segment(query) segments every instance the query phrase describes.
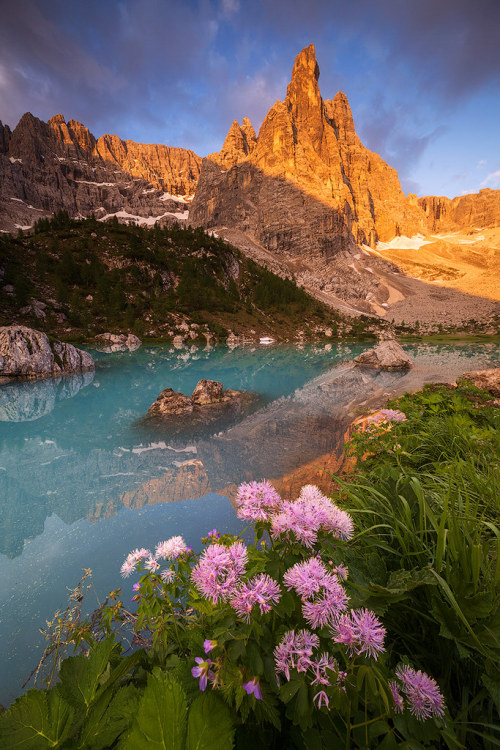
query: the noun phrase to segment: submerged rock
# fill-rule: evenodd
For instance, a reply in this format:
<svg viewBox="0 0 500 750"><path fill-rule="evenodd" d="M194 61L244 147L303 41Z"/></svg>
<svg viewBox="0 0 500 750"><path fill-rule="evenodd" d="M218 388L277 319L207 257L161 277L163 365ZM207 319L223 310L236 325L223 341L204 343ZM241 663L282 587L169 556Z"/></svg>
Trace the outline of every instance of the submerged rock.
<svg viewBox="0 0 500 750"><path fill-rule="evenodd" d="M94 361L91 355L69 344L61 342L51 342L45 333L23 326L18 325L12 326L0 327L0 375L11 377L44 377L91 370L95 369Z"/></svg>
<svg viewBox="0 0 500 750"><path fill-rule="evenodd" d="M194 404L191 398L179 392L175 392L172 388L165 388L159 395L156 401L152 404L147 413L150 416L165 416L187 414L191 413L194 408Z"/></svg>
<svg viewBox="0 0 500 750"><path fill-rule="evenodd" d="M490 369L470 371L463 374L461 380L467 380L477 387L478 387L489 392L496 397L500 397L500 368L490 368Z"/></svg>
<svg viewBox="0 0 500 750"><path fill-rule="evenodd" d="M140 347L142 343L138 337L132 334L114 334L107 332L102 334L98 334L95 338L98 350L107 353L111 353L121 351L134 351Z"/></svg>
<svg viewBox="0 0 500 750"><path fill-rule="evenodd" d="M410 369L413 365L412 361L397 342L391 339L382 342L372 349L368 350L357 356L354 360L355 365L385 370L400 369Z"/></svg>

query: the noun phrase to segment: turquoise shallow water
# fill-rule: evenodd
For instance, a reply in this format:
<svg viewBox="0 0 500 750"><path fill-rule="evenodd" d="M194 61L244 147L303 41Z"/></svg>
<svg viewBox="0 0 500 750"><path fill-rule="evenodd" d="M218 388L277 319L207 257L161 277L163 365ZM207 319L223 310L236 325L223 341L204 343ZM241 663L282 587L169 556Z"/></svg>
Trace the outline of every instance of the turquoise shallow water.
<svg viewBox="0 0 500 750"><path fill-rule="evenodd" d="M133 353L96 354L97 372L65 379L0 385L0 506L3 520L0 535L0 637L3 645L0 668L0 702L6 704L20 692L21 684L35 665L44 643L37 629L66 603L67 588L76 585L84 568L92 568L95 593L90 594L90 607L109 590L122 584L118 571L125 555L135 546L148 546L177 533L196 549L201 536L214 527L239 533L242 527L225 495L226 488L251 479L282 476L327 451L339 450L346 425L365 402L382 403L387 395L417 388L425 381L453 380L465 370L482 367L499 357L496 345L405 346L417 363L411 373L379 373L357 370L346 363L367 346L346 344L299 347L284 346L177 350L170 346L144 346ZM169 386L189 394L201 377L219 380L227 387L252 391L260 395L249 414L233 415L230 422L202 430L177 432L150 428L137 423L162 389ZM125 599L131 594L132 580L123 584Z"/></svg>

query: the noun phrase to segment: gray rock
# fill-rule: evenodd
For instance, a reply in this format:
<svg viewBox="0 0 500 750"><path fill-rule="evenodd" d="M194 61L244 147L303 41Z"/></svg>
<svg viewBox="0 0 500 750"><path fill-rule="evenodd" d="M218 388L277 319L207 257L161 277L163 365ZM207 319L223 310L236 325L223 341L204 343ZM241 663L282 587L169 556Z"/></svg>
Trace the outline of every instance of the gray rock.
<svg viewBox="0 0 500 750"><path fill-rule="evenodd" d="M61 342L51 343L45 333L23 326L0 327L0 374L5 376L44 377L88 370L93 370L95 366L91 355L69 344Z"/></svg>
<svg viewBox="0 0 500 750"><path fill-rule="evenodd" d="M223 385L219 382L210 380L202 379L197 384L191 397L194 403L200 405L204 405L216 403L220 403L223 399Z"/></svg>
<svg viewBox="0 0 500 750"><path fill-rule="evenodd" d="M411 360L398 343L394 340L387 340L382 342L372 349L368 350L357 356L354 360L355 365L375 368L384 370L401 369L410 369L413 365Z"/></svg>
<svg viewBox="0 0 500 750"><path fill-rule="evenodd" d="M98 334L95 338L98 350L108 353L123 351L134 351L140 347L142 343L138 337L132 334L114 334L107 332L102 334Z"/></svg>

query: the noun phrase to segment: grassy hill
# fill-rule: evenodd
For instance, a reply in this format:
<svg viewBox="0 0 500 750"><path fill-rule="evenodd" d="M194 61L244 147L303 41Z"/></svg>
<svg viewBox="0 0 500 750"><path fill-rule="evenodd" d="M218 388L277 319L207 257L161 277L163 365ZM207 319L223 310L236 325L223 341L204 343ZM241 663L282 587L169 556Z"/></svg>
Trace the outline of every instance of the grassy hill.
<svg viewBox="0 0 500 750"><path fill-rule="evenodd" d="M167 339L186 330L186 323L202 340L208 330L221 340L230 331L237 335L255 336L269 334L281 339L295 339L300 331L307 337L341 336L366 337L375 324L372 319L344 319L328 307L314 299L290 280L281 278L259 266L229 244L196 228L148 228L120 225L116 219L103 224L92 218L76 222L63 212L51 219L40 220L30 235L0 236L0 325L17 323L31 326L64 339L85 340L105 331L134 333L140 336Z"/></svg>

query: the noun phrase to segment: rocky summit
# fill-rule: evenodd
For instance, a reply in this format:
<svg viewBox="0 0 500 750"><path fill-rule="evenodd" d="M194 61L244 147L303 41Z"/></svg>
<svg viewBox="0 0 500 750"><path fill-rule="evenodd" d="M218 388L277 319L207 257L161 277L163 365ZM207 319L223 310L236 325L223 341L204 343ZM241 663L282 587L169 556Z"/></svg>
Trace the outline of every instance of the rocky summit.
<svg viewBox="0 0 500 750"><path fill-rule="evenodd" d="M380 247L399 238L423 237L428 232L476 226L500 227L500 191L486 190L452 200L447 198L407 196L402 191L397 172L364 146L356 133L351 111L346 95L339 91L331 100L322 100L318 84L319 69L312 43L297 56L284 101L277 101L266 115L257 138L247 117L241 126L233 121L221 151L203 159L200 178L189 216L190 222L210 228L234 243L258 261L276 269L276 262L289 272L309 291L331 304L384 315L393 304L411 297L414 311L403 308L407 321L418 316L418 306L435 319L451 307L466 309L472 316L476 303L456 293L436 303L429 288L418 281L404 279L393 252L388 262ZM431 279L440 283L457 277L456 269L447 270L448 260L440 257L435 263L443 276ZM405 272L419 280L425 277L426 269L414 268L407 262ZM474 266L473 258L465 268L464 274ZM423 299L422 305L415 305L418 297Z"/></svg>
<svg viewBox="0 0 500 750"><path fill-rule="evenodd" d="M97 140L85 126L73 119L66 122L62 113L53 117L46 123L26 112L13 132L0 122L0 230L9 232L30 228L36 220L64 209L71 216L86 216L93 213L100 219L115 215L121 221L148 225L182 223L187 217L187 210L198 180L201 163L200 157L186 149L153 144L141 144L112 135L103 135Z"/></svg>

